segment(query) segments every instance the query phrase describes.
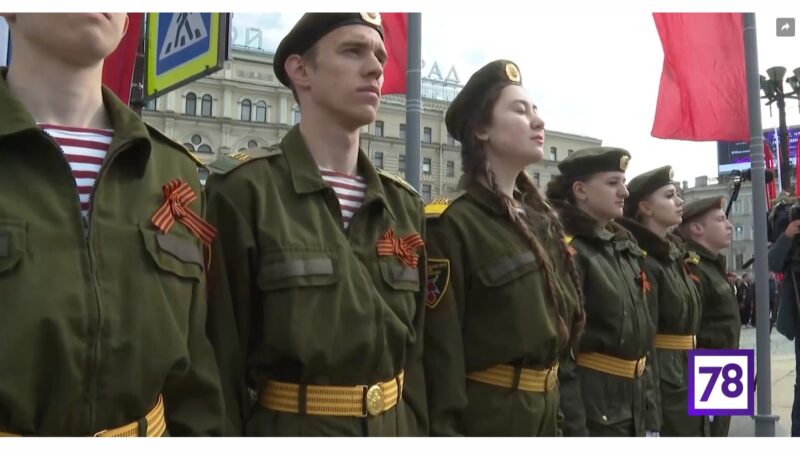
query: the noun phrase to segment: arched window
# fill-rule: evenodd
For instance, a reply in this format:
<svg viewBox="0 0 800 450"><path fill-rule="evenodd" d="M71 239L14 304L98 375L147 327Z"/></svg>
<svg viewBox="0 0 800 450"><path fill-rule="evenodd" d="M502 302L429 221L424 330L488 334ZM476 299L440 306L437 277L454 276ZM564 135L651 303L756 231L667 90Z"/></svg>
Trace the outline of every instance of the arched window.
<svg viewBox="0 0 800 450"><path fill-rule="evenodd" d="M196 106L197 96L193 92L189 92L186 96L185 109L185 114L188 115L192 115L192 116L196 115Z"/></svg>
<svg viewBox="0 0 800 450"><path fill-rule="evenodd" d="M258 148L258 144L257 141L253 140L249 140L248 144L247 145L248 149Z"/></svg>
<svg viewBox="0 0 800 450"><path fill-rule="evenodd" d="M212 98L210 94L206 94L202 96L201 109L201 115L205 117L212 117Z"/></svg>
<svg viewBox="0 0 800 450"><path fill-rule="evenodd" d="M262 101L258 101L256 104L256 122L265 123L267 122L267 106L266 102Z"/></svg>
<svg viewBox="0 0 800 450"><path fill-rule="evenodd" d="M210 146L206 144L203 144L199 146L197 150L198 153L213 153L213 152Z"/></svg>
<svg viewBox="0 0 800 450"><path fill-rule="evenodd" d="M296 125L300 123L301 119L301 113L298 106L294 105L292 108L293 114L293 125Z"/></svg>
<svg viewBox="0 0 800 450"><path fill-rule="evenodd" d="M244 121L249 121L251 120L251 116L252 102L248 99L246 99L242 101L241 108L241 120Z"/></svg>

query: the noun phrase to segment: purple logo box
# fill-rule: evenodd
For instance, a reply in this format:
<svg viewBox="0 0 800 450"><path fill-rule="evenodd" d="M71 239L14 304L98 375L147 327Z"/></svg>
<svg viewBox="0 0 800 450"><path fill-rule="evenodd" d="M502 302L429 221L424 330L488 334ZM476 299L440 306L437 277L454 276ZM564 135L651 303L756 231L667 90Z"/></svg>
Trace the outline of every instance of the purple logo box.
<svg viewBox="0 0 800 450"><path fill-rule="evenodd" d="M754 415L754 382L755 378L754 361L754 349L719 350L701 349L699 350L689 350L688 355L688 415L693 416L716 415L714 416ZM696 356L725 356L746 357L746 367L741 367L743 373L739 379L744 389L736 398L747 394L747 407L743 409L715 409L699 407L695 402L695 389L701 389L702 393L708 386L695 386ZM723 378L716 379L716 387L723 383ZM704 368L712 371L716 368L708 367ZM735 362L736 367L741 365ZM723 394L730 397L727 393Z"/></svg>

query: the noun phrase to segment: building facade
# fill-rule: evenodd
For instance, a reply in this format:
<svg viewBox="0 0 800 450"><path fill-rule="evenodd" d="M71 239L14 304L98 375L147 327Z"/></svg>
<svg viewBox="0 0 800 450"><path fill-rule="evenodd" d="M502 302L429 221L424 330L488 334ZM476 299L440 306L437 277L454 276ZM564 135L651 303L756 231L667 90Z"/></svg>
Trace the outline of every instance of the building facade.
<svg viewBox="0 0 800 450"><path fill-rule="evenodd" d="M191 150L204 162L211 162L219 155L254 147L268 146L278 143L301 118L301 113L289 89L281 85L275 77L272 68L273 52L234 46L231 60L225 62L224 68L212 75L195 81L149 103L142 114L146 121ZM461 172L460 146L446 130L444 118L448 106L462 86L449 79L423 79L423 104L421 122L421 193L425 201L455 191ZM405 98L401 95L388 95L383 97L376 121L362 129L360 146L377 167L404 177L406 124ZM557 172L557 163L573 151L582 148L601 145L600 139L547 130L544 161L527 169L536 183L543 187Z"/></svg>

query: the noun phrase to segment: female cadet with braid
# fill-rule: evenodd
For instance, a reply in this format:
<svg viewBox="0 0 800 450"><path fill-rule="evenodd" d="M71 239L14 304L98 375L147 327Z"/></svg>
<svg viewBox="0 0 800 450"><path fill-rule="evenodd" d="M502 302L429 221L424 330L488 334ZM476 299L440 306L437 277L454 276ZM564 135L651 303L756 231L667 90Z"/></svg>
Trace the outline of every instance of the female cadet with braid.
<svg viewBox="0 0 800 450"><path fill-rule="evenodd" d="M432 435L557 436L558 397L557 363L580 333L583 321L577 273L566 247L560 223L523 169L543 157L544 125L528 93L522 88L519 70L513 62L501 60L488 64L474 74L446 112L447 131L461 142L464 174L459 183L461 191L427 205L428 288L424 359Z"/></svg>
<svg viewBox="0 0 800 450"><path fill-rule="evenodd" d="M626 196L625 172L631 155L626 150L604 147L578 150L558 164L561 174L548 183L547 197L556 210L569 236L568 240L579 271L586 315L585 330L571 357L563 366L560 376L564 435L617 436L641 436L658 432L657 407L656 385L651 371L645 372L646 357L652 346L655 333L647 302L651 287L641 264L644 254L628 231L612 220L622 216Z"/></svg>

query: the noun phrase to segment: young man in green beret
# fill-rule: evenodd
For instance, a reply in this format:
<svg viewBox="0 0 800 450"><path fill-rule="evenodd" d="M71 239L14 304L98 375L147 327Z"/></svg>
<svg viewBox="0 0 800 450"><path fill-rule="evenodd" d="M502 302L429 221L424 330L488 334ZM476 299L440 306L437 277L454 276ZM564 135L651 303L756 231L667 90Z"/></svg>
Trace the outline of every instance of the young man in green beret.
<svg viewBox="0 0 800 450"><path fill-rule="evenodd" d="M696 201L685 206L680 232L687 241L688 256L686 262L700 293L702 314L697 339L697 349L738 349L741 324L738 305L733 287L727 280L725 257L720 253L730 246L732 235L732 224L727 220L723 208L725 200L721 197L714 197ZM710 429L712 437L723 437L728 435L730 416L717 416L712 419Z"/></svg>
<svg viewBox="0 0 800 450"><path fill-rule="evenodd" d="M256 436L378 436L421 435L427 434L427 412L421 359L426 287L423 206L417 191L398 178L376 170L359 146L359 129L376 119L386 57L380 15L376 13L305 14L278 46L273 67L279 80L294 91L303 117L300 124L291 129L279 145L220 157L210 167L214 173L208 180L209 219L220 231L213 252L210 286L209 332L219 359L228 408L228 433Z"/></svg>
<svg viewBox="0 0 800 450"><path fill-rule="evenodd" d="M123 34L127 16L123 13L104 14L3 14L9 25L14 49L10 68L0 71L0 362L0 435L45 436L142 436L222 434L223 402L213 351L205 334L206 304L203 252L214 232L202 219L202 190L197 174L198 163L185 149L146 124L101 83L103 59L115 49Z"/></svg>

